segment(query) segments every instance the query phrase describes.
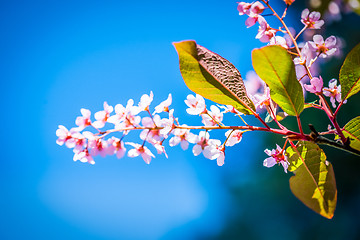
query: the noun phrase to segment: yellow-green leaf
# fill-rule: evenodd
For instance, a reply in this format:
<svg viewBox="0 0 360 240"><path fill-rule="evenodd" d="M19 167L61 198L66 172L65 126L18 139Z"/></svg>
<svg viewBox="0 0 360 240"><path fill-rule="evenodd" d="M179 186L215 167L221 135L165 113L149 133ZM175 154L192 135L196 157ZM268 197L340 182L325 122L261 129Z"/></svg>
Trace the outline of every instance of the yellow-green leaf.
<svg viewBox="0 0 360 240"><path fill-rule="evenodd" d="M360 151L360 116L357 117L351 120L344 126L343 131L345 137L349 137L350 139L350 145L351 147Z"/></svg>
<svg viewBox="0 0 360 240"><path fill-rule="evenodd" d="M229 61L222 57L199 45L197 45L195 41L184 41L182 42L173 43L179 55L180 69L183 78L188 88L206 98L220 104L231 105L244 114L252 114L256 111L253 103L247 95L244 83L238 70Z"/></svg>
<svg viewBox="0 0 360 240"><path fill-rule="evenodd" d="M275 101L287 114L298 117L304 108L304 100L302 88L296 77L295 68L294 64L287 50L279 46L271 45L273 46L268 46L258 49L253 50L252 55L252 61L254 69L259 76L270 88L270 95L273 101Z"/></svg>
<svg viewBox="0 0 360 240"><path fill-rule="evenodd" d="M305 205L319 214L329 219L333 217L336 206L337 198L337 191L334 173L331 163L326 160L326 156L322 149L314 143L305 141L299 141L295 148L290 147L285 151L290 164L288 170L296 174L290 178L290 188L294 195L305 204Z"/></svg>
<svg viewBox="0 0 360 240"><path fill-rule="evenodd" d="M340 70L339 77L339 82L340 80L342 94L341 95L343 100L344 100L355 94L360 91L360 44L359 44L353 48L347 56Z"/></svg>

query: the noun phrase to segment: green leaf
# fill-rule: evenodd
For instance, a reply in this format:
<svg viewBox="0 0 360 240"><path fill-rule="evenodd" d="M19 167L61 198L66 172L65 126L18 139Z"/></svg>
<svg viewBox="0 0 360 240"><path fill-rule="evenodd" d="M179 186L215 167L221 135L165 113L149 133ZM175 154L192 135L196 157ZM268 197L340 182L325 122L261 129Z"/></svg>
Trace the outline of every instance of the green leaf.
<svg viewBox="0 0 360 240"><path fill-rule="evenodd" d="M269 86L271 98L288 114L294 116L298 116L304 108L304 100L302 88L296 77L295 67L291 57L285 49L279 46L272 45L274 46L268 46L258 49L253 50L252 55L252 61L254 69L261 79Z"/></svg>
<svg viewBox="0 0 360 240"><path fill-rule="evenodd" d="M229 61L201 46L197 45L195 41L182 41L184 42L173 43L179 55L180 69L183 78L188 88L206 98L220 104L231 105L244 114L252 114L256 111L253 103L247 95L244 83L239 72Z"/></svg>
<svg viewBox="0 0 360 240"><path fill-rule="evenodd" d="M344 126L343 131L345 137L349 137L350 139L350 145L351 147L360 151L360 116L357 117L351 120Z"/></svg>
<svg viewBox="0 0 360 240"><path fill-rule="evenodd" d="M353 48L347 56L340 70L339 76L339 80L341 85L342 99L344 100L359 92L360 88L360 44L359 44Z"/></svg>
<svg viewBox="0 0 360 240"><path fill-rule="evenodd" d="M299 141L295 148L290 147L285 151L290 164L288 170L296 174L290 178L290 188L294 195L305 204L305 205L319 214L329 219L333 217L336 206L337 198L337 192L334 172L331 164L326 160L326 156L322 149L314 143L305 141Z"/></svg>

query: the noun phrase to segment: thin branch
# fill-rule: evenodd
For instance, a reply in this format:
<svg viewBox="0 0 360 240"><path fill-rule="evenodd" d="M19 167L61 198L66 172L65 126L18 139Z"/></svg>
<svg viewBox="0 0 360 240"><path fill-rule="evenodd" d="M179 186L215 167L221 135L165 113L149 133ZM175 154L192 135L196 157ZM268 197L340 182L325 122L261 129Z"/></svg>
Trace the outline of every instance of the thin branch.
<svg viewBox="0 0 360 240"><path fill-rule="evenodd" d="M297 39L307 28L307 24L297 35L294 39L294 40L298 40Z"/></svg>
<svg viewBox="0 0 360 240"><path fill-rule="evenodd" d="M273 15L277 17L284 27L289 36L293 43L300 57L301 57L301 53L297 44L296 40L295 40L287 26L283 20L277 13L270 5L267 0L262 0L267 6L267 7L275 14Z"/></svg>
<svg viewBox="0 0 360 240"><path fill-rule="evenodd" d="M318 94L318 95L320 99L323 104L323 108L326 113L327 114L330 121L335 128L337 132L337 133L340 137L340 138L344 145L345 143L346 145L347 140L344 135L337 122L336 117L333 113L330 107L323 94L321 93L322 94Z"/></svg>
<svg viewBox="0 0 360 240"><path fill-rule="evenodd" d="M309 124L309 127L312 132L311 134L310 134L313 139L314 142L318 144L326 145L345 151L351 153L355 155L360 156L360 151L351 147L350 145L350 141L346 141L345 144L342 144L336 141L328 139L320 135L315 129L313 125Z"/></svg>

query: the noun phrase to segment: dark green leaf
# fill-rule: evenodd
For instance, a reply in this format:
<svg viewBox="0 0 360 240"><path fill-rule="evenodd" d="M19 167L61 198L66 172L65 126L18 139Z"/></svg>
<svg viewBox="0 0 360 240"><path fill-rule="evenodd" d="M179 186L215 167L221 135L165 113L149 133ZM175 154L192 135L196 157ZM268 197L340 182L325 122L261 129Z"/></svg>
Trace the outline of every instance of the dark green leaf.
<svg viewBox="0 0 360 240"><path fill-rule="evenodd" d="M258 49L253 50L252 55L252 61L254 69L261 79L269 86L271 98L288 114L294 116L300 115L300 114L304 108L304 100L302 88L296 77L295 68L293 61L287 51L282 47L272 45L274 46L268 46Z"/></svg>
<svg viewBox="0 0 360 240"><path fill-rule="evenodd" d="M182 41L174 44L179 56L181 74L187 86L193 91L208 99L221 104L231 105L244 114L252 114L256 111L253 103L247 95L245 87L241 76L239 72L229 61L201 46L197 45L195 41Z"/></svg>
<svg viewBox="0 0 360 240"><path fill-rule="evenodd" d="M342 97L343 101L344 100L357 93L360 89L360 44L359 44L353 48L347 56L341 68L339 76L339 80L341 85Z"/></svg>
<svg viewBox="0 0 360 240"><path fill-rule="evenodd" d="M326 156L322 149L314 143L305 141L299 141L295 148L289 147L286 151L290 165L288 169L296 175L290 178L290 188L294 195L308 207L323 216L329 219L333 217L336 206L337 198L337 192L335 178L332 166L326 159Z"/></svg>

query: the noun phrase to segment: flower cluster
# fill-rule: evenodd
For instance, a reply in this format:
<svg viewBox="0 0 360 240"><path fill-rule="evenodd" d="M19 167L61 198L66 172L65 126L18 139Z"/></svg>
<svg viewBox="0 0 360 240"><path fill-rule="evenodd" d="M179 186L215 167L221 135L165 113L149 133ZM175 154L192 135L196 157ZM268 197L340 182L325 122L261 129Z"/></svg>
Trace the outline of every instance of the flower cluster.
<svg viewBox="0 0 360 240"><path fill-rule="evenodd" d="M222 144L220 140L210 138L210 130L206 127L221 126L224 113L230 113L240 114L237 110L230 106L219 106L212 105L207 110L204 98L199 95L189 95L185 101L187 107L187 112L192 115L201 115L203 126L197 134L189 131L193 128L181 123L174 116L174 110L169 108L172 102L172 97L170 93L168 98L155 107L153 113L150 112L150 105L154 99L152 91L149 95L145 94L141 97L140 101L136 106L131 98L125 106L118 104L114 107L110 106L107 102L104 102L103 110L99 111L94 114L95 121L92 121L90 109L81 109L81 116L77 117L75 122L77 126L69 130L61 124L56 132L57 138L57 144L66 146L73 149L74 155L73 160L95 164L94 157L99 155L103 157L110 155L115 155L120 159L127 153L127 157L134 157L141 156L148 165L155 156L148 146L152 146L156 150L158 154L164 154L167 158L167 154L163 142L168 139L170 147L175 146L179 144L183 150L187 149L190 143L194 145L192 149L193 154L197 156L202 153L204 157L212 160L216 159L219 166L224 165L225 151L225 146L233 146L241 141L243 131L237 130L230 130L225 133L226 139ZM139 137L143 143L136 143L124 140L130 131L136 130L140 131ZM101 130L108 124L114 127L109 130ZM122 133L122 137L109 136L109 134ZM167 113L167 117L160 117L162 113ZM90 132L89 127L92 127L96 133ZM149 116L141 116L143 112ZM132 148L127 151L128 147Z"/></svg>
<svg viewBox="0 0 360 240"><path fill-rule="evenodd" d="M323 36L317 34L313 35L311 41L297 42L300 35L308 29L319 29L326 23L321 18L321 14L315 11L311 12L307 9L302 10L300 21L304 24L304 28L295 36L295 30L290 28L285 31L281 28L272 28L261 14L268 8L273 11L273 15L278 16L276 12L269 6L267 1L263 1L266 7L261 3L257 1L252 3L238 2L238 10L240 15L248 15L245 25L249 28L259 22L259 27L258 32L255 38L270 45L279 45L289 50L298 50L293 60L296 68L297 77L305 90L318 95L322 94L329 97L333 107L336 107L335 101L341 102L341 86L336 86L336 81L332 80L329 83L329 88L323 88L323 81L321 77L312 77L311 73L319 75L316 63L319 58L328 58L335 55L339 50L340 43L335 36L330 36L324 40ZM272 115L268 108L271 104L269 91L265 85L264 90L262 94L254 94L253 99L258 109L267 109L269 114ZM252 93L257 93L260 85L255 83L249 88ZM276 104L272 112L276 111ZM279 36L278 33L284 34L284 36ZM306 84L310 79L310 85Z"/></svg>
<svg viewBox="0 0 360 240"><path fill-rule="evenodd" d="M60 125L56 132L57 138L57 144L66 146L73 149L74 155L73 160L94 164L94 156L100 156L115 155L119 158L140 156L148 165L154 157L154 151L167 157L167 153L164 144L167 140L171 147L179 145L184 151L192 144L192 153L197 156L202 154L206 159L215 160L220 167L224 164L225 154L225 148L238 144L242 139L244 132L257 130L272 132L284 135L287 139L283 148L276 145L276 149L266 149L265 152L269 157L264 160L263 165L267 167L273 167L277 163L281 164L286 173L289 163L284 153L286 145L295 134L297 140L308 140L301 127L301 123L298 119L300 133L289 134L289 130L279 122L288 114L281 111L271 97L269 88L259 77L255 72L249 72L246 77L245 86L249 97L254 102L256 110L255 116L262 122L265 128L250 126L243 120L239 111L232 106L212 105L208 108L203 97L198 94L194 95L188 95L185 103L187 107L186 112L191 115L201 116L203 126L190 126L179 123L179 119L174 116L174 109L169 109L172 102L172 95L159 104L150 112L150 106L154 98L153 93L142 95L137 105L131 98L126 105L119 104L112 106L105 102L102 110L95 113L92 120L90 110L81 108L81 114L75 121L76 127L69 129ZM341 87L335 78L329 81L328 87L324 87L324 82L320 74L314 74L315 70L314 64L318 59L332 57L338 50L337 38L333 35L325 39L320 35L315 34L310 41L299 43L297 41L300 35L308 29L320 29L324 23L319 12L311 12L307 9L303 10L300 21L304 24L303 28L295 37L295 30L288 28L282 20L285 16L287 8L292 4L292 0L285 1L287 7L281 17L271 8L268 1L263 1L264 5L258 1L251 3L240 2L237 9L240 15L248 15L245 26L250 27L258 23L258 32L255 38L270 45L279 45L295 56L292 58L296 68L296 75L304 90L318 96L320 100L320 105L315 105L326 112L331 119L335 118L326 101L325 96L330 98L331 105L336 109L336 102L342 104L347 102L341 100ZM245 126L225 126L222 122L226 113L231 113L237 116L244 122ZM262 14L268 9L279 19L283 26L276 28L271 27ZM215 129L226 130L224 141L210 138L210 132ZM128 140L128 133L139 131L140 144ZM278 126L280 130L271 129L267 122L274 121ZM266 110L267 114L264 122L259 115ZM340 133L339 126L334 125L333 133ZM119 138L114 135L121 134ZM345 137L341 136L344 143ZM302 81L305 79L311 83Z"/></svg>
<svg viewBox="0 0 360 240"><path fill-rule="evenodd" d="M239 2L238 5L239 16L240 15L248 15L248 18L245 23L247 27L251 27L252 26L258 21L259 17L262 18L260 15L264 10L266 8L259 2L257 1L253 3L252 4L243 2Z"/></svg>

